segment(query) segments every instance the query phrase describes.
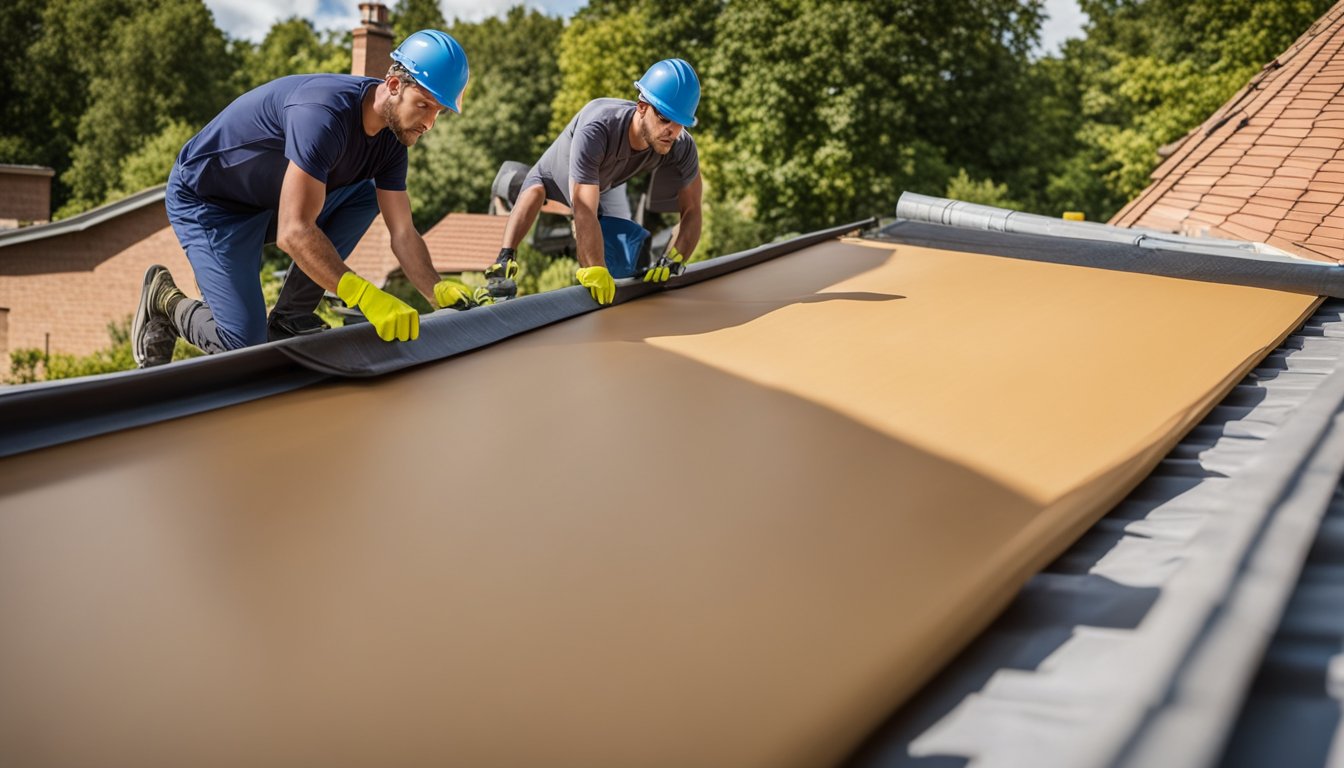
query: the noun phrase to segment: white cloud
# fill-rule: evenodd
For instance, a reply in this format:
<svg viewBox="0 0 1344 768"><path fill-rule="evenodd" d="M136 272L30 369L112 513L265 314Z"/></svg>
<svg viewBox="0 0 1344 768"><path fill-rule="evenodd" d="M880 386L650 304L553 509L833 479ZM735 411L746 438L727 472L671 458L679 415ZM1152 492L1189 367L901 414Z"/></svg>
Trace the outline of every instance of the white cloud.
<svg viewBox="0 0 1344 768"><path fill-rule="evenodd" d="M1083 26L1088 20L1076 0L1046 0L1047 18L1042 27L1040 49L1043 54L1055 54L1066 39L1081 37Z"/></svg>
<svg viewBox="0 0 1344 768"><path fill-rule="evenodd" d="M216 24L231 37L248 39L258 43L275 21L295 15L312 19L318 8L318 0L293 0L285 6L254 0L204 0L214 15ZM352 22L357 16L352 13Z"/></svg>

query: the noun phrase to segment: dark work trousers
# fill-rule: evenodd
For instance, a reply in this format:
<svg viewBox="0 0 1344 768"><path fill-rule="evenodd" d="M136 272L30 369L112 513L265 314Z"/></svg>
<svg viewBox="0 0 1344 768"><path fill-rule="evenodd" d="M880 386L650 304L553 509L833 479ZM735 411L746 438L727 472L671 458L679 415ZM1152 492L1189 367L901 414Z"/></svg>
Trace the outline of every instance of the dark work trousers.
<svg viewBox="0 0 1344 768"><path fill-rule="evenodd" d="M165 200L169 219L192 267L204 301L184 300L174 310L174 321L182 337L209 354L267 342L267 316L259 277L263 245L275 239L277 213L273 210L238 213L202 200L178 181L176 166L170 176ZM328 237L342 260L347 258L379 212L374 182L369 180L329 191L316 223ZM290 269L274 312L278 317L313 313L323 294L323 289L299 269Z"/></svg>

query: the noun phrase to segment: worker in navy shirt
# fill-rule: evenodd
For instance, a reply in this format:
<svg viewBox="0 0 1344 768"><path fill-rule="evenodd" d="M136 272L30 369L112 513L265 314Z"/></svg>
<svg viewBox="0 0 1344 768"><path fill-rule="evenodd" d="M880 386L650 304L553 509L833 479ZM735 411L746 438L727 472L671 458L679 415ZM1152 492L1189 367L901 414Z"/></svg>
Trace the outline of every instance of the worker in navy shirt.
<svg viewBox="0 0 1344 768"><path fill-rule="evenodd" d="M639 95L637 102L615 99L591 100L570 122L525 177L507 223L499 258L486 272L490 293L496 298L511 298L516 292L516 249L548 199L572 208L578 261L577 277L600 305L614 301L614 278L634 276L640 248L650 234L632 219L624 184L642 172L651 172L650 196L674 196L680 219L676 238L666 253L659 256L644 274L645 282L662 282L679 273L699 243L702 221L702 185L695 142L683 128L695 126L701 86L691 65L680 58L656 62L635 85Z"/></svg>
<svg viewBox="0 0 1344 768"><path fill-rule="evenodd" d="M392 54L393 64L384 80L331 74L285 76L240 96L183 147L169 176L165 199L169 220L191 264L204 300L189 299L177 288L167 270L157 265L147 271L132 329L134 359L141 368L168 362L178 335L210 354L325 328L314 313L325 289L336 292L348 305L360 309L383 340L409 341L418 337L419 322L416 310L351 271L344 262L380 211L388 228L393 251L411 283L436 305L461 307L474 301L460 282L439 279L425 244L413 225L406 187L407 149L432 127L445 108L458 112L469 75L466 53L452 37L435 29L412 33ZM264 243L274 242L295 261L268 322L259 276Z"/></svg>

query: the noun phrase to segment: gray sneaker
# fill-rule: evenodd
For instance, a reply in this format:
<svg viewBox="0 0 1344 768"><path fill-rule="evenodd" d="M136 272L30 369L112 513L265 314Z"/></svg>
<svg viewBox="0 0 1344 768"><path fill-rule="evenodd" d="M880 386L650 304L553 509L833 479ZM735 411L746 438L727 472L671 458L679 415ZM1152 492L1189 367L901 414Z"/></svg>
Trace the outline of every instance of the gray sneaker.
<svg viewBox="0 0 1344 768"><path fill-rule="evenodd" d="M152 265L145 273L141 294L131 328L132 350L133 357L138 367L143 368L170 363L178 333L170 315L171 306L176 303L173 299L185 296L176 286L168 270L160 265Z"/></svg>

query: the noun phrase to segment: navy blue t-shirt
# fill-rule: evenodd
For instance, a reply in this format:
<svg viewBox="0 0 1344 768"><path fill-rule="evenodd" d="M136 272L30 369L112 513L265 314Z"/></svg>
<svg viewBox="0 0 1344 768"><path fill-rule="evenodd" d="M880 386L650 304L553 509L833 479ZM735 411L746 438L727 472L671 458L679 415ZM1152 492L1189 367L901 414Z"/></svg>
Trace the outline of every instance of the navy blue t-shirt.
<svg viewBox="0 0 1344 768"><path fill-rule="evenodd" d="M362 100L369 89L377 86L381 80L347 75L320 74L282 77L243 94L220 113L183 147L178 157L178 179L201 199L235 210L261 210L278 208L283 177L290 161L325 184L328 191L371 178L380 190L406 190L407 150L388 127L371 137L363 131Z"/></svg>

